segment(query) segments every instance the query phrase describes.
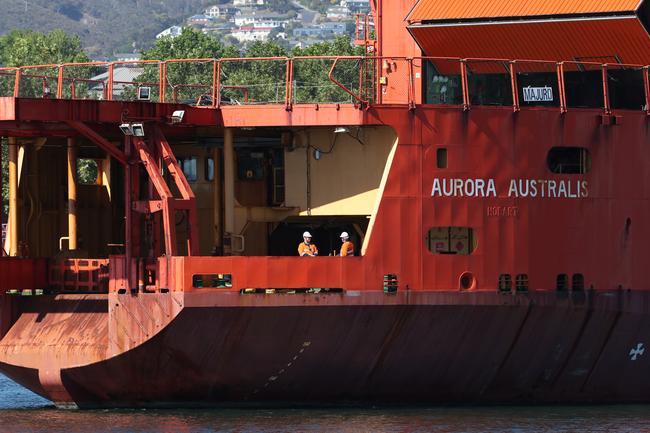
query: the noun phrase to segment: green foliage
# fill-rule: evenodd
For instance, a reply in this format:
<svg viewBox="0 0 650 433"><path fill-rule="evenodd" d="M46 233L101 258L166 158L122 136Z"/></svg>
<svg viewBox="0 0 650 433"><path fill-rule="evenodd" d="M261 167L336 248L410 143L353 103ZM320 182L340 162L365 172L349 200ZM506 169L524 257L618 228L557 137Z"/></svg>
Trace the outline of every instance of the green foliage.
<svg viewBox="0 0 650 433"><path fill-rule="evenodd" d="M0 38L0 62L4 66L10 67L30 65L86 62L90 60L83 50L79 36L71 36L60 30L54 30L48 33L41 33L28 30L14 30Z"/></svg>
<svg viewBox="0 0 650 433"><path fill-rule="evenodd" d="M77 180L79 184L91 185L95 184L97 179L98 173L98 168L97 161L90 159L77 159Z"/></svg>
<svg viewBox="0 0 650 433"><path fill-rule="evenodd" d="M3 66L12 67L31 65L54 64L82 62L89 62L88 56L83 51L79 37L66 35L62 30L55 30L47 34L35 32L30 30L14 30L0 38L0 62ZM55 66L27 70L21 80L20 97L42 97L46 89L51 94L56 93L58 70ZM0 94L6 96L13 91L14 84L12 83L13 75L0 75ZM75 68L76 78L89 78L95 72L92 67ZM70 92L70 81L66 81L66 91ZM84 91L80 87L79 91Z"/></svg>
<svg viewBox="0 0 650 433"><path fill-rule="evenodd" d="M197 13L202 9L218 2L214 0L183 0L171 1L149 0L27 0L0 0L0 35L17 28L23 28L47 32L58 28L69 34L79 35L83 40L86 50L94 57L99 55L110 56L117 52L128 52L149 47L154 40L156 34L165 28L178 23L186 17Z"/></svg>
<svg viewBox="0 0 650 433"><path fill-rule="evenodd" d="M16 66L46 64L55 64L77 62L87 62L88 58L82 49L80 39L76 36L69 36L59 29L46 34L25 30L14 30L0 38L0 62L5 66ZM56 87L56 78L32 78L28 76L21 80L20 96L42 96L44 79L47 86L54 91ZM3 139L2 144L2 202L4 219L7 217L8 207L8 147ZM13 76L0 76L0 95L5 96L13 93ZM38 76L56 77L58 71L54 68L42 68L28 73L27 75ZM87 76L94 73L93 69L87 67L76 71L80 77Z"/></svg>
<svg viewBox="0 0 650 433"><path fill-rule="evenodd" d="M334 63L334 59L295 59L294 64L294 73L293 88L294 100L299 103L314 102L333 102L348 103L353 102L353 98L346 92L330 80L328 75ZM364 74L363 81L367 88L372 79L373 68L370 61L355 59L341 59L337 63L332 74L333 78L355 94L361 93L360 76L360 71L363 67ZM303 49L298 47L293 50L293 57L320 56L364 56L363 47L353 47L348 36L339 36L334 41L315 44Z"/></svg>

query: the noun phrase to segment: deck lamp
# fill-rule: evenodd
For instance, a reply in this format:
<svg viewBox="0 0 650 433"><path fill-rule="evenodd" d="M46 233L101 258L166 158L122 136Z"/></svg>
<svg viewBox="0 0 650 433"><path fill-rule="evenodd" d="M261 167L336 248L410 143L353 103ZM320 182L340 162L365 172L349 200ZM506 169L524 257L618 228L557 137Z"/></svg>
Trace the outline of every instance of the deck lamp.
<svg viewBox="0 0 650 433"><path fill-rule="evenodd" d="M129 136L133 135L133 129L131 125L132 124L124 123L119 126L119 127L123 134Z"/></svg>
<svg viewBox="0 0 650 433"><path fill-rule="evenodd" d="M119 127L123 134L127 136L133 136L142 137L145 135L144 131L144 127L142 123L136 123L132 124L128 123L122 123Z"/></svg>
<svg viewBox="0 0 650 433"><path fill-rule="evenodd" d="M144 130L143 124L141 123L136 123L131 125L133 133L134 136L138 137L142 137L145 135Z"/></svg>

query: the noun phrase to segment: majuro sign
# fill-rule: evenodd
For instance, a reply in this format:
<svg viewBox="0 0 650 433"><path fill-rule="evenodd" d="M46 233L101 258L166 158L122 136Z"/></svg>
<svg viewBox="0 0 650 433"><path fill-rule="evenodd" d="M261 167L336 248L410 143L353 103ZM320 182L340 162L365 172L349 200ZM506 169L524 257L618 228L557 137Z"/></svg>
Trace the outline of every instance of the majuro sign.
<svg viewBox="0 0 650 433"><path fill-rule="evenodd" d="M589 194L587 180L558 180L536 179L510 179L506 196L496 189L495 179L446 179L434 178L431 197L501 197L505 196L513 198L587 198Z"/></svg>

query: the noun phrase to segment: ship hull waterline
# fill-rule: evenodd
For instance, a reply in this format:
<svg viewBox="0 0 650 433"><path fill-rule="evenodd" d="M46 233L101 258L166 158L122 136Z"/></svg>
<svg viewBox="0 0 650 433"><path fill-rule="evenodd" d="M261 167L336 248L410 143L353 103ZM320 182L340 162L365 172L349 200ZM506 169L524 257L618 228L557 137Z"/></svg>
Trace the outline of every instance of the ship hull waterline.
<svg viewBox="0 0 650 433"><path fill-rule="evenodd" d="M401 293L393 296L380 293L354 293L355 305L341 304L350 294L240 295L254 300L241 303L240 296L221 294L187 294L185 307L163 330L139 346L117 356L89 364L60 369L61 382L71 401L59 398L58 405L75 404L80 408L109 407L255 406L345 404L504 404L650 402L650 353L643 352L650 335L650 304L646 292L621 290L612 292L542 293L501 294L495 293ZM0 371L30 389L52 400L51 392L42 386L42 370L2 362ZM380 297L390 297L389 303L378 304ZM13 343L2 340L3 352Z"/></svg>

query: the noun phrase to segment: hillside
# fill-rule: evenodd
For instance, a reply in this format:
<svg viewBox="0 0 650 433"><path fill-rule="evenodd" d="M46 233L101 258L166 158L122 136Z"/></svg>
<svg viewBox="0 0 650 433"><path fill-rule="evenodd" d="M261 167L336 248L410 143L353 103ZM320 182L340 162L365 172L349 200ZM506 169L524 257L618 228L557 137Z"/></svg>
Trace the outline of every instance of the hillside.
<svg viewBox="0 0 650 433"><path fill-rule="evenodd" d="M155 39L156 34L170 25L177 24L186 17L201 11L203 7L220 2L217 0L0 0L0 35L17 28L25 28L40 31L48 31L57 28L79 35L90 57L109 56L115 52L130 52L134 50L148 47Z"/></svg>

